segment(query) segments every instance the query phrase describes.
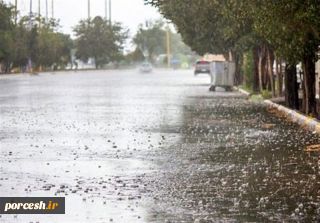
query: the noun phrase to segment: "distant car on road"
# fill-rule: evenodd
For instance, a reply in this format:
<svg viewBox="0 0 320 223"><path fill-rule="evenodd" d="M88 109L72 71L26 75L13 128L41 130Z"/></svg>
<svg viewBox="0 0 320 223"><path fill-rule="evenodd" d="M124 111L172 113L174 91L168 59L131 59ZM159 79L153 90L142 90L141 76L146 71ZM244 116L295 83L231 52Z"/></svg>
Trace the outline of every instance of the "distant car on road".
<svg viewBox="0 0 320 223"><path fill-rule="evenodd" d="M181 61L179 59L175 58L174 57L171 61L171 65L173 69L177 69L180 68L181 64Z"/></svg>
<svg viewBox="0 0 320 223"><path fill-rule="evenodd" d="M145 62L141 64L140 69L139 67L140 72L144 73L148 73L152 72L153 67L152 66L149 62Z"/></svg>
<svg viewBox="0 0 320 223"><path fill-rule="evenodd" d="M201 60L199 61L197 61L195 65L195 68L194 75L199 75L197 74L203 73L210 74L210 63L209 61Z"/></svg>

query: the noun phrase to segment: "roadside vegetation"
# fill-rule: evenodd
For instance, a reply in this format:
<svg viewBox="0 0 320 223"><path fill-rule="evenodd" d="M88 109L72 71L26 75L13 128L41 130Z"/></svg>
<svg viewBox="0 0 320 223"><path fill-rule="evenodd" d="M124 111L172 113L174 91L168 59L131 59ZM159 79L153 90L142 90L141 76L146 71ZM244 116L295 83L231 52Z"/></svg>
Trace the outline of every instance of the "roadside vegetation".
<svg viewBox="0 0 320 223"><path fill-rule="evenodd" d="M154 21L148 21L144 24L139 25L137 33L133 36L132 42L136 47L135 52L140 52L136 55L141 55L140 58L135 58L135 60L147 60L154 63L163 64L167 64L167 45L169 40L171 60L177 60L181 63L185 62L186 63L191 64L195 59L196 55L182 40L180 35L172 31L168 25L161 20L156 20ZM159 59L159 55L163 55L163 57Z"/></svg>
<svg viewBox="0 0 320 223"><path fill-rule="evenodd" d="M172 21L185 42L195 51L201 55L207 53L224 54L227 59L235 62L237 66L236 81L237 85L244 84L255 92L261 92L270 91L273 97L285 96L285 101L288 107L299 110L309 115L318 116L315 87L316 81L315 64L320 43L320 3L316 0L299 1L295 0L269 1L253 0L244 0L240 1L232 0L223 1L209 0L188 1L180 0L145 0L145 4L150 4L158 8L164 17ZM302 63L302 81L301 85L303 94L302 103L299 103L296 67L298 63Z"/></svg>
<svg viewBox="0 0 320 223"><path fill-rule="evenodd" d="M99 16L93 18L81 20L73 28L74 37L60 32L61 27L58 20L45 18L36 13L23 17L16 11L14 6L6 4L4 1L0 0L0 73L9 73L32 72L71 69L78 69L80 62L86 68L94 68L98 69L102 68L124 66L133 66L144 61L148 61L157 66L166 66L168 61L167 54L168 40L170 45L170 59L182 67L190 67L197 56L182 40L180 34L173 32L162 20L148 21L144 24L139 25L137 32L130 35L130 31L120 23L115 22L111 22ZM132 49L128 49L128 45L132 45Z"/></svg>
<svg viewBox="0 0 320 223"><path fill-rule="evenodd" d="M18 21L14 8L5 4L4 2L0 1L0 71L1 73L22 72L32 68L36 70L57 69L57 68L66 66L70 60L70 51L73 46L70 36L57 31L59 27L59 22L53 19L48 20L40 16L35 15L31 15L19 18Z"/></svg>

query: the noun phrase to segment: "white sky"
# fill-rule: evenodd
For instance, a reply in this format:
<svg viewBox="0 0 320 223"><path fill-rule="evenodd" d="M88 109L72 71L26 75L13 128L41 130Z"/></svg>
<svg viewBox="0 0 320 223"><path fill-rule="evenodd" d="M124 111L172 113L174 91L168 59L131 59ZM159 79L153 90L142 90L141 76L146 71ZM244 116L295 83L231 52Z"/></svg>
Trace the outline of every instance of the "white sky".
<svg viewBox="0 0 320 223"><path fill-rule="evenodd" d="M143 0L112 0L112 13L113 21L117 21L123 23L124 26L130 29L130 33L132 36L135 32L139 24L144 23L144 21L151 19L157 19L161 17L155 8L149 6L145 6ZM72 29L78 22L81 19L87 18L88 14L87 4L88 6L88 0L54 0L54 9L55 18L60 19L60 25L62 25L61 31L65 33L72 34ZM105 16L105 0L91 0L91 17L98 16L96 15ZM18 0L18 9L22 15L26 15L29 11L30 0ZM45 15L45 8L46 0L40 0L41 6L41 12L44 17ZM37 13L38 11L38 0L33 0L33 11ZM49 16L51 16L51 0L47 0L49 5ZM10 3L14 4L14 0L5 0L6 3Z"/></svg>

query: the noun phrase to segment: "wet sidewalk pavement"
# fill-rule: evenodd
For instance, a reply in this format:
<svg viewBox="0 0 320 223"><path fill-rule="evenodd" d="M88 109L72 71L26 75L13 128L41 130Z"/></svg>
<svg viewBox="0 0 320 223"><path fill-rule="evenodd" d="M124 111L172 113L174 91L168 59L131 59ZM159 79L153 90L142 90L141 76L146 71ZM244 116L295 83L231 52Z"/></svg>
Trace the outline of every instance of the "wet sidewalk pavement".
<svg viewBox="0 0 320 223"><path fill-rule="evenodd" d="M192 77L192 71L156 71L151 74L140 74L134 71L95 71L95 72L61 73L52 75L0 77L0 196L66 196L66 215L54 216L1 216L0 222L172 222L234 222L295 221L316 222L320 220L320 189L319 154L304 152L307 145L320 144L320 137L269 113L264 105L248 101L244 96L236 92L208 92L209 76Z"/></svg>

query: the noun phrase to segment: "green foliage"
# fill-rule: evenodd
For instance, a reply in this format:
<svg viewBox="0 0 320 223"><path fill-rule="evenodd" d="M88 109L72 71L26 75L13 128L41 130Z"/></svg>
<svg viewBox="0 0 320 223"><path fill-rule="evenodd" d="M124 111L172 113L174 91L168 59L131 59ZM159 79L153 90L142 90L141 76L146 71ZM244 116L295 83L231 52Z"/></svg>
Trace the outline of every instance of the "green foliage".
<svg viewBox="0 0 320 223"><path fill-rule="evenodd" d="M12 42L11 44L7 46L11 53L10 56L9 60L13 62L13 67L17 67L21 66L26 65L28 60L29 55L29 51L28 42L30 33L27 29L22 23L18 23L15 27L15 28L12 32Z"/></svg>
<svg viewBox="0 0 320 223"><path fill-rule="evenodd" d="M263 102L265 99L261 96L263 95L259 95L255 94L251 96L250 99L251 101L256 102Z"/></svg>
<svg viewBox="0 0 320 223"><path fill-rule="evenodd" d="M184 43L180 34L172 32L169 28L165 26L163 20L158 20L154 21L147 21L145 25L140 25L138 30L133 39L133 43L137 46L137 50L142 53L144 58L146 58L151 61L155 61L156 57L167 52L167 32L169 32L171 54L174 56L183 55L191 55L192 52L189 46Z"/></svg>
<svg viewBox="0 0 320 223"><path fill-rule="evenodd" d="M0 62L8 62L7 58L8 58L10 53L10 49L6 46L12 45L12 40L11 42L12 36L13 24L11 19L13 15L13 13L12 8L7 6L3 1L0 1L0 50Z"/></svg>
<svg viewBox="0 0 320 223"><path fill-rule="evenodd" d="M135 35L133 39L133 42L137 47L143 54L145 58L147 58L152 61L156 55L162 54L166 52L166 32L163 27L164 27L164 23L161 21L147 21L145 25L140 25L138 31Z"/></svg>
<svg viewBox="0 0 320 223"><path fill-rule="evenodd" d="M139 48L137 47L134 51L125 56L126 61L129 62L141 62L145 60L145 58L143 54Z"/></svg>
<svg viewBox="0 0 320 223"><path fill-rule="evenodd" d="M90 58L94 58L97 68L112 61L118 61L121 59L124 41L125 41L128 35L128 31L123 28L120 23L115 23L110 25L109 21L105 20L98 16L93 19L85 20L81 20L77 26L73 29L77 38L75 43L76 49L76 57L86 62Z"/></svg>
<svg viewBox="0 0 320 223"><path fill-rule="evenodd" d="M294 65L302 61L304 72L304 87L305 92L303 101L304 111L316 113L315 90L315 79L314 62L316 61L320 43L320 7L319 0L280 0L276 1L254 0L226 0L222 1L218 0L199 0L195 1L177 0L145 0L145 3L150 4L157 7L164 17L172 21L176 26L183 39L192 49L200 54L211 53L228 55L231 51L233 58L241 58L242 54L251 50L254 54L255 72L253 85L255 89L266 89L270 87L275 95L274 78L272 71L272 63L275 57L280 58L288 64ZM236 83L241 81L241 76L236 70ZM239 67L237 59L235 59L237 69ZM294 92L286 92L287 96ZM287 100L292 97L286 97Z"/></svg>
<svg viewBox="0 0 320 223"><path fill-rule="evenodd" d="M55 33L51 31L52 30L46 28L42 28L39 32L38 37L37 35L38 46L38 50L37 63L42 66L49 67L55 64L56 65L65 66L71 60L70 55L71 48L72 46L72 42L70 38L70 36L60 33Z"/></svg>
<svg viewBox="0 0 320 223"><path fill-rule="evenodd" d="M249 40L246 36L251 34L251 19L247 11L248 7L243 1L228 0L228 1L207 0L191 1L177 0L173 1L167 0L145 0L145 2L158 7L163 15L174 23L179 33L181 33L183 39L191 48L193 50L202 55L206 53L225 54L236 49L238 41L246 39Z"/></svg>
<svg viewBox="0 0 320 223"><path fill-rule="evenodd" d="M293 64L300 62L305 55L310 53L315 55L315 53L320 43L320 6L319 1L313 0L300 1L298 0L266 1L256 0L248 2L255 2L255 9L253 12L254 22L253 26L256 33L261 36L271 45L272 45L278 55L287 61Z"/></svg>
<svg viewBox="0 0 320 223"><path fill-rule="evenodd" d="M263 90L261 93L261 95L264 99L268 99L272 98L272 93L271 92L267 90Z"/></svg>
<svg viewBox="0 0 320 223"><path fill-rule="evenodd" d="M319 1L315 0L302 1L298 0L267 1L259 0L241 0L243 1L231 0L222 1L214 0L203 0L193 1L177 0L173 1L169 0L145 0L146 3L156 6L165 17L173 22L182 36L185 42L194 50L201 54L208 53L217 53L224 54L230 51L235 52L242 53L252 49L255 45L266 44L276 50L278 55L290 62L295 62L300 61L303 56L310 52L314 53L319 45L320 31L320 6Z"/></svg>
<svg viewBox="0 0 320 223"><path fill-rule="evenodd" d="M7 5L2 1L0 1L0 63L2 63L5 68L4 72L9 72L15 67L22 68L26 66L30 58L34 67L50 68L54 65L62 67L70 62L70 52L73 44L71 39L68 35L55 31L58 29L59 25L58 21L53 19L48 21L42 17L28 16L22 17L18 22L16 19L13 7Z"/></svg>
<svg viewBox="0 0 320 223"><path fill-rule="evenodd" d="M180 34L176 33L170 32L171 46L171 53L174 55L192 55L193 53L190 47L184 43Z"/></svg>

